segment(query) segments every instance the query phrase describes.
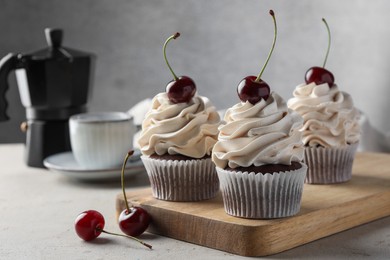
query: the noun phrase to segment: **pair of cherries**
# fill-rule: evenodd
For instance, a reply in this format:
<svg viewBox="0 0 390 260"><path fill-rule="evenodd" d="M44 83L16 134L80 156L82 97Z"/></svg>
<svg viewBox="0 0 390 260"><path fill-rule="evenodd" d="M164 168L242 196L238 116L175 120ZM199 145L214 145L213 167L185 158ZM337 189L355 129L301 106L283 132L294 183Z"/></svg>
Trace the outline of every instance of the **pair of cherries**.
<svg viewBox="0 0 390 260"><path fill-rule="evenodd" d="M254 105L262 99L267 100L270 94L270 86L264 81L261 78L265 68L266 67L274 49L277 35L277 26L274 11L270 9L269 14L272 16L274 24L274 36L273 43L265 63L257 77L255 76L248 76L241 80L237 88L237 94L242 102L249 102ZM177 77L170 66L166 57L166 47L169 41L177 38L181 35L177 33L168 38L165 43L163 48L164 58L167 65L172 74L174 79L168 83L166 90L169 100L173 103L185 103L190 101L196 92L196 87L194 81L190 78L186 76ZM305 80L306 84L312 83L319 84L327 83L331 88L334 83L334 77L332 73L324 68L326 63L330 48L331 38L329 26L324 18L322 20L326 26L328 33L328 46L324 62L322 67L313 67L308 70L305 75Z"/></svg>
<svg viewBox="0 0 390 260"><path fill-rule="evenodd" d="M133 206L129 208L124 186L124 170L129 157L134 153L131 150L126 156L122 168L121 179L123 195L126 203L126 208L121 213L118 219L119 227L126 235L118 234L104 230L105 222L103 215L95 210L88 210L83 212L78 215L75 221L75 228L77 235L85 241L89 241L95 239L102 233L126 237L134 240L151 249L152 246L136 238L138 236L142 234L147 228L151 222L151 218L147 211L140 207Z"/></svg>
<svg viewBox="0 0 390 260"><path fill-rule="evenodd" d="M136 238L138 236L144 232L148 226L150 221L150 217L148 213L143 209L139 207L131 207L131 211L129 214L126 209L120 214L119 221L119 225L121 229L126 235L118 234L110 232L104 230L105 222L103 215L99 212L95 210L88 210L83 212L78 215L75 221L75 228L77 235L81 238L86 241L90 241L98 237L102 233L119 236L123 236L134 240L151 249L152 246Z"/></svg>

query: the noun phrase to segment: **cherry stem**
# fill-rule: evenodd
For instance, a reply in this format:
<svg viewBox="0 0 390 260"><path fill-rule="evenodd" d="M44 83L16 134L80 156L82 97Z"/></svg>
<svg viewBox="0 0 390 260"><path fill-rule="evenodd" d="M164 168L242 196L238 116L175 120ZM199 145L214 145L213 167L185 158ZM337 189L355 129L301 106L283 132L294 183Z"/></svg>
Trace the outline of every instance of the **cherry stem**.
<svg viewBox="0 0 390 260"><path fill-rule="evenodd" d="M111 235L119 236L129 238L134 240L138 242L146 247L149 247L147 248L152 249L152 246L151 245L144 242L143 241L132 236L128 236L126 235L120 234L109 232L100 228L96 228L96 230L101 232L104 233Z"/></svg>
<svg viewBox="0 0 390 260"><path fill-rule="evenodd" d="M326 27L328 34L328 47L326 53L325 59L323 65L323 67L324 69L328 58L329 50L330 52L331 40L331 36L330 29L325 19L326 18L322 18L322 20L324 23Z"/></svg>
<svg viewBox="0 0 390 260"><path fill-rule="evenodd" d="M178 78L172 69L167 59L166 53L166 49L167 45L172 39L176 39L177 38L181 35L179 34L181 33L177 32L176 33L168 38L165 42L163 46L163 52L165 61L168 67L172 74L175 81L179 79Z"/></svg>
<svg viewBox="0 0 390 260"><path fill-rule="evenodd" d="M125 158L122 166L121 177L121 184L124 198L125 202L125 204L127 211L128 215L130 213L130 209L129 207L127 198L125 190L124 179L124 173L127 162L130 156L131 157L133 155L134 151L132 150L130 150L127 154Z"/></svg>
<svg viewBox="0 0 390 260"><path fill-rule="evenodd" d="M259 82L261 79L261 77L266 67L273 52L275 46L277 35L277 26L274 11L270 9L269 14L272 16L274 24L274 37L271 49L270 50L267 58L266 61L263 66L260 72L255 80L255 82Z"/></svg>

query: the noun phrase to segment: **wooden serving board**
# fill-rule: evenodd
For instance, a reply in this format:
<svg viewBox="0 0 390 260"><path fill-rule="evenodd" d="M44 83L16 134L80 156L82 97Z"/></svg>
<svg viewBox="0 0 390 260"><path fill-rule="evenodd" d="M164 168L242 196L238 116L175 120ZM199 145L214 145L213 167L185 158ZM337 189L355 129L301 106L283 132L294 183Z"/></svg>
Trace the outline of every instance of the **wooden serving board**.
<svg viewBox="0 0 390 260"><path fill-rule="evenodd" d="M144 207L151 215L154 220L148 230L149 232L244 256L264 256L278 253L356 226L390 215L390 155L374 153L357 153L355 160L353 170L352 180L346 183L330 185L313 185L305 184L304 188L300 213L295 216L281 219L265 220L255 220L239 218L227 215L224 210L221 193L215 199L199 202L170 202L154 199L149 188L126 194L130 203ZM125 208L123 194L118 194L116 201L117 215Z"/></svg>

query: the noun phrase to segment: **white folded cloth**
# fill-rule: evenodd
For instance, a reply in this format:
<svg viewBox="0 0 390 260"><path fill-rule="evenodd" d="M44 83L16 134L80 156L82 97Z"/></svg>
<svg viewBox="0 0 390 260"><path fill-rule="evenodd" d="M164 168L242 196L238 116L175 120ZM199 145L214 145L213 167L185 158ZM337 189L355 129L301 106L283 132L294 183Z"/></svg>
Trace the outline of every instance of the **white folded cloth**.
<svg viewBox="0 0 390 260"><path fill-rule="evenodd" d="M127 111L128 115L129 114L133 117L133 121L136 126L141 126L142 124L143 118L144 120L145 115L150 108L152 100L153 99L148 98L139 102Z"/></svg>

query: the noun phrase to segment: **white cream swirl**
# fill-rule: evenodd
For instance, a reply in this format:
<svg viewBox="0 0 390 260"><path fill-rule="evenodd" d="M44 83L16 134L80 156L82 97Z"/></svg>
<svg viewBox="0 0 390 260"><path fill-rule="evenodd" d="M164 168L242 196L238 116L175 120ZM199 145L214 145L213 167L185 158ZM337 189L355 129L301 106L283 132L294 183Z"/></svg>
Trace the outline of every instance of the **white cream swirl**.
<svg viewBox="0 0 390 260"><path fill-rule="evenodd" d="M294 97L288 101L288 107L299 113L304 118L304 124L301 130L303 133L303 141L306 146L340 147L358 142L360 138L360 127L358 122L360 114L354 106L351 96L339 90L336 84L331 87L326 83L318 85L314 83L307 84L302 84L297 86L293 93Z"/></svg>
<svg viewBox="0 0 390 260"><path fill-rule="evenodd" d="M170 102L166 93L159 93L152 99L152 108L148 111L142 124L142 130L138 141L142 154L147 155L179 154L194 158L201 158L207 155L211 155L212 149L217 140L218 132L218 127L220 123L220 118L215 108L206 97L202 97L196 94L189 103L181 103L175 104Z"/></svg>
<svg viewBox="0 0 390 260"><path fill-rule="evenodd" d="M303 122L302 118L296 113L288 109L284 100L277 94L272 92L267 101L262 100L254 105L248 102L241 102L228 109L224 117L226 124L219 127L220 132L218 137L218 141L213 148L213 160L217 167L224 168L227 166L234 168L238 167L259 166L267 164L281 164L290 165L293 160L299 162L303 160L303 151L302 134L299 130L302 126Z"/></svg>

